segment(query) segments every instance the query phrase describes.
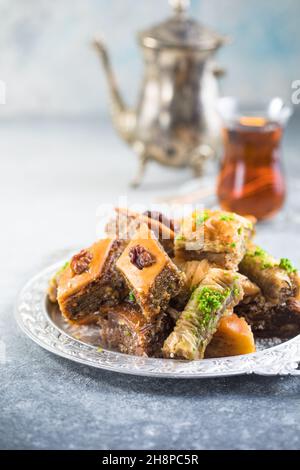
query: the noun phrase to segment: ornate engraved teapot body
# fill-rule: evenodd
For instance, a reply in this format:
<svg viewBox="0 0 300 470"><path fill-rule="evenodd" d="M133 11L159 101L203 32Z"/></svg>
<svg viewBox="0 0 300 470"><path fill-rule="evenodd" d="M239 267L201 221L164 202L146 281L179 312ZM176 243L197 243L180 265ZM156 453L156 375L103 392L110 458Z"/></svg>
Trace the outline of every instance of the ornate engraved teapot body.
<svg viewBox="0 0 300 470"><path fill-rule="evenodd" d="M154 160L164 165L175 167L191 166L197 176L202 174L204 161L215 154L219 145L220 123L216 108L216 102L218 98L218 78L223 72L215 67L213 60L214 54L226 39L209 30L186 16L185 10L188 0L170 0L175 10L174 15L162 23L138 35L139 42L142 46L145 65L145 73L139 100L135 110L131 110L126 107L119 93L111 67L106 48L100 40L95 39L94 44L102 60L110 88L112 118L115 126L120 135L139 154L140 164L139 172L133 184L138 185L141 180L147 161Z"/></svg>

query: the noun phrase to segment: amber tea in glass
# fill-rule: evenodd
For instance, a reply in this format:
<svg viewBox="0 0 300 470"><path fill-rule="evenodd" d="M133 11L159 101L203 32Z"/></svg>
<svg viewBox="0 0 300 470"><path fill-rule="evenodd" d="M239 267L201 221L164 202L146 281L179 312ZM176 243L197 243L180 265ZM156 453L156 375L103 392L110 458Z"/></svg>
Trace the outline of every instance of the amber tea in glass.
<svg viewBox="0 0 300 470"><path fill-rule="evenodd" d="M236 104L227 105L227 114L224 114L223 143L224 148L220 172L218 179L217 193L221 207L225 210L236 212L242 215L253 215L259 220L271 218L281 209L285 201L286 191L284 175L282 170L281 153L281 142L285 125L291 113L290 108L284 107L281 100L275 99L270 104L267 111L255 112L238 112Z"/></svg>

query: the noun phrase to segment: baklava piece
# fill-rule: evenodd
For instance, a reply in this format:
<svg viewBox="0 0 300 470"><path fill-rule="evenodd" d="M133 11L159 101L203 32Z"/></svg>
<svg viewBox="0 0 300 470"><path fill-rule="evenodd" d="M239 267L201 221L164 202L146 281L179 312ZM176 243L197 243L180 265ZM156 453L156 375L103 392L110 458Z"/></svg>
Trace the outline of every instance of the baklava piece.
<svg viewBox="0 0 300 470"><path fill-rule="evenodd" d="M247 251L239 267L240 272L248 277L252 281L258 285L267 301L271 302L275 305L282 304L288 299L295 296L299 288L299 284L297 271L287 259L282 259L278 261L261 248L253 244L249 244Z"/></svg>
<svg viewBox="0 0 300 470"><path fill-rule="evenodd" d="M219 323L218 328L211 341L208 345L205 352L205 358L215 358L235 356L253 353L256 351L254 337L251 328L243 317L241 318L232 313L233 314L222 317Z"/></svg>
<svg viewBox="0 0 300 470"><path fill-rule="evenodd" d="M183 286L185 281L185 275L175 265L168 256L151 230L150 231L146 224L140 226L118 260L116 265L120 272L126 279L129 287L141 308L146 318L151 320L167 307L171 298L177 295Z"/></svg>
<svg viewBox="0 0 300 470"><path fill-rule="evenodd" d="M174 330L166 340L163 347L163 352L165 357L188 359L188 360L203 359L206 348L218 328L219 322L222 317L240 301L244 294L241 285L239 275L234 272L214 268L209 271L200 284L195 290L177 322Z"/></svg>
<svg viewBox="0 0 300 470"><path fill-rule="evenodd" d="M168 255L173 258L174 254L174 244L176 225L173 219L169 219L160 212L152 211L147 211L143 214L132 211L126 208L115 208L116 216L106 225L106 232L110 237L114 234L119 238L130 240L136 231L142 224L146 224L150 230L152 230L156 237L159 241Z"/></svg>
<svg viewBox="0 0 300 470"><path fill-rule="evenodd" d="M248 304L256 300L261 297L261 290L256 284L251 281L245 276L239 273L240 280L241 284L244 294L244 296L241 303Z"/></svg>
<svg viewBox="0 0 300 470"><path fill-rule="evenodd" d="M206 275L213 265L206 260L198 261L181 261L175 259L174 257L174 261L180 270L184 272L186 278L186 282L180 292L171 302L171 306L178 310L182 311L189 299L193 291L200 283Z"/></svg>
<svg viewBox="0 0 300 470"><path fill-rule="evenodd" d="M299 276L297 271L288 259L282 259L278 261L261 248L251 244L248 248L247 252L240 265L240 271L248 276L260 288L260 292L248 299L244 298L240 304L234 308L237 314L246 318L256 336L263 337L269 337L290 338L300 333L300 321Z"/></svg>
<svg viewBox="0 0 300 470"><path fill-rule="evenodd" d="M123 353L140 356L157 357L161 355L161 349L165 339L171 331L174 323L170 316L163 312L152 322L149 323L138 307L127 303L123 304L113 308L106 309L99 318L98 323L100 327L101 344L108 349L114 349Z"/></svg>
<svg viewBox="0 0 300 470"><path fill-rule="evenodd" d="M59 278L57 292L57 298L61 312L70 321L81 324L96 321L98 317L100 309L102 305L116 305L128 295L128 290L124 278L116 268L116 261L120 256L126 245L126 241L107 239L102 239L94 244L90 247L73 256L69 264L63 271Z"/></svg>
<svg viewBox="0 0 300 470"><path fill-rule="evenodd" d="M206 210L202 212L197 211L193 213L191 217L184 219L179 232L175 239L175 253L176 257L181 258L187 261L205 259L223 269L237 270L238 266L246 251L246 246L254 231L253 221L235 214L221 211L214 211Z"/></svg>
<svg viewBox="0 0 300 470"><path fill-rule="evenodd" d="M173 257L174 255L174 245L176 226L176 222L172 219L168 218L160 212L152 211L146 211L141 217L142 223L147 223L149 229L152 230L155 235L168 255L168 256Z"/></svg>
<svg viewBox="0 0 300 470"><path fill-rule="evenodd" d="M252 329L256 337L267 338L276 337L284 339L292 338L300 333L300 304L299 300L292 298L280 305L275 305L265 300L264 297L260 296L255 300L247 304L243 303L239 304L235 309L235 312L240 316L244 317Z"/></svg>
<svg viewBox="0 0 300 470"><path fill-rule="evenodd" d="M188 261L183 264L181 268L184 273L185 273L186 277L186 284L191 291L200 284L209 271L214 266L205 259L201 261Z"/></svg>

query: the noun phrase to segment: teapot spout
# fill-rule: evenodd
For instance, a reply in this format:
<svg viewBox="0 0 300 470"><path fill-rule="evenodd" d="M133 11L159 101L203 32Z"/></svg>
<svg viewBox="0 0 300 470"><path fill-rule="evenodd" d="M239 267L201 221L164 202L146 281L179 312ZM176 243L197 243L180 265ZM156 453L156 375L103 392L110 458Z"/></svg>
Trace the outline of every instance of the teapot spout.
<svg viewBox="0 0 300 470"><path fill-rule="evenodd" d="M111 114L113 123L117 131L126 142L131 143L133 139L136 122L136 118L135 111L127 108L125 105L118 88L114 73L113 72L107 49L103 42L99 38L95 38L92 44L97 52L102 63L109 88L111 106Z"/></svg>

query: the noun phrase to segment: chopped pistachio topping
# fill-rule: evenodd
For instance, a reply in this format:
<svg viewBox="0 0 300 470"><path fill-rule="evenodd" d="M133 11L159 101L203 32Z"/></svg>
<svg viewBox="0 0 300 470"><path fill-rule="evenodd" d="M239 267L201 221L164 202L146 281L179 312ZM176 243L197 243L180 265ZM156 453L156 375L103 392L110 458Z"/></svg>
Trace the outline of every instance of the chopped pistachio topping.
<svg viewBox="0 0 300 470"><path fill-rule="evenodd" d="M183 234L179 234L175 237L175 241L183 241L184 239L184 238Z"/></svg>
<svg viewBox="0 0 300 470"><path fill-rule="evenodd" d="M256 257L260 258L260 266L262 270L273 268L277 266L282 269L286 271L288 274L292 274L297 272L297 270L293 265L290 260L286 258L282 258L279 263L275 263L265 250L259 247L257 247L253 253L250 253L250 256Z"/></svg>
<svg viewBox="0 0 300 470"><path fill-rule="evenodd" d="M264 262L266 263L262 263L261 267L263 270L273 268L274 266L274 264L270 262Z"/></svg>
<svg viewBox="0 0 300 470"><path fill-rule="evenodd" d="M204 287L197 295L196 299L198 304L198 309L204 315L201 321L201 326L206 327L211 322L212 314L216 312L222 308L224 302L230 294L230 289L226 289L223 293L217 290L208 287Z"/></svg>
<svg viewBox="0 0 300 470"><path fill-rule="evenodd" d="M205 314L209 314L213 312L217 311L221 308L224 301L230 294L230 289L226 289L223 293L217 290L208 287L204 287L201 292L197 294L197 298L198 306L199 310Z"/></svg>
<svg viewBox="0 0 300 470"><path fill-rule="evenodd" d="M195 222L197 226L200 225L201 225L209 219L209 216L207 212L205 210L204 212L198 213L195 216Z"/></svg>
<svg viewBox="0 0 300 470"><path fill-rule="evenodd" d="M133 292L134 291L130 291L128 297L130 302L135 302L136 300L135 296Z"/></svg>
<svg viewBox="0 0 300 470"><path fill-rule="evenodd" d="M290 260L286 258L282 258L280 261L279 266L280 268L285 270L288 274L293 274L297 272L297 270L293 265Z"/></svg>
<svg viewBox="0 0 300 470"><path fill-rule="evenodd" d="M268 254L266 251L259 247L255 247L257 248L251 253L249 255L253 257L259 258L260 262L260 268L263 270L272 268L276 265L275 264L272 259Z"/></svg>
<svg viewBox="0 0 300 470"><path fill-rule="evenodd" d="M236 285L235 285L232 292L233 292L233 296L236 298L239 296L240 292L240 290L238 286Z"/></svg>
<svg viewBox="0 0 300 470"><path fill-rule="evenodd" d="M224 214L220 216L220 220L223 221L227 222L232 221L236 220L235 219L234 215L232 214Z"/></svg>
<svg viewBox="0 0 300 470"><path fill-rule="evenodd" d="M242 227L239 227L238 230L238 235L241 235L242 233L242 229L243 231Z"/></svg>
<svg viewBox="0 0 300 470"><path fill-rule="evenodd" d="M267 255L266 251L259 247L257 247L253 253L252 256L257 257L265 257Z"/></svg>

